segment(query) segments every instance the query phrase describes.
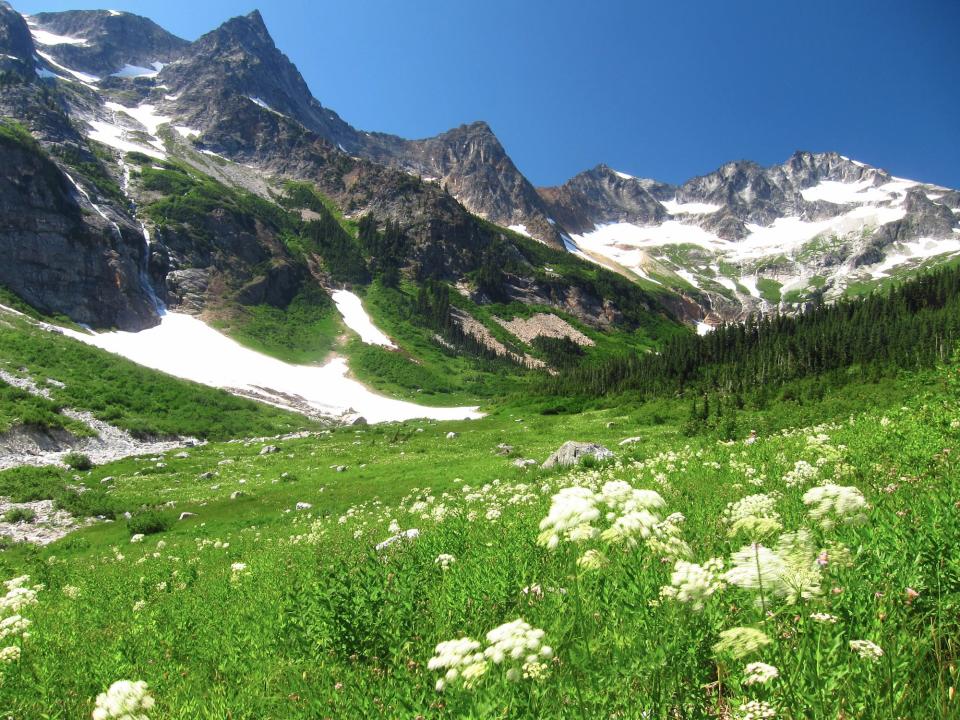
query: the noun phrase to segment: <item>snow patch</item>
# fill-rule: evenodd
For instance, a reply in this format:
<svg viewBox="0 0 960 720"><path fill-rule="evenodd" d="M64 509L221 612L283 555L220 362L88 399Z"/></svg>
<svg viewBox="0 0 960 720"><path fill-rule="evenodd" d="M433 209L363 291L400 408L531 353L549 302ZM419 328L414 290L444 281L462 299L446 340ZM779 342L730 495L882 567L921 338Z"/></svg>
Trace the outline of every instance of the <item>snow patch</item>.
<svg viewBox="0 0 960 720"><path fill-rule="evenodd" d="M359 297L353 293L346 290L340 290L333 293L332 297L347 327L357 332L363 342L367 344L378 345L395 349L397 346L383 333L375 326L363 308Z"/></svg>
<svg viewBox="0 0 960 720"><path fill-rule="evenodd" d="M284 398L298 398L317 411L332 416L339 417L352 410L374 423L422 418L449 420L482 417L475 407L431 408L378 395L347 376L347 364L343 358L337 358L322 366L292 365L250 350L214 330L192 316L178 313L166 313L158 326L136 333L116 332L88 335L67 329L63 329L64 334L115 353L143 365L209 386L275 396L281 406Z"/></svg>
<svg viewBox="0 0 960 720"><path fill-rule="evenodd" d="M156 135L158 129L160 125L171 122L172 118L164 116L157 115L155 111L155 106L151 104L144 104L134 107L126 107L114 102L106 102L105 107L116 112L121 112L126 114L134 119L146 128L147 132L151 135Z"/></svg>
<svg viewBox="0 0 960 720"><path fill-rule="evenodd" d="M515 232L528 237L532 237L524 224L516 224L514 225L509 225L508 229Z"/></svg>
<svg viewBox="0 0 960 720"><path fill-rule="evenodd" d="M908 243L900 243L890 247L895 252L890 252L883 261L869 268L873 278L889 276L891 270L907 263L914 263L942 255L950 255L960 253L960 238L948 238L946 239L921 239Z"/></svg>
<svg viewBox="0 0 960 720"><path fill-rule="evenodd" d="M633 176L619 171L614 170L613 172L619 177L623 179L630 180L632 180L637 179Z"/></svg>
<svg viewBox="0 0 960 720"><path fill-rule="evenodd" d="M88 39L75 37L60 35L46 31L28 23L31 34L35 43L46 46L67 45L89 46Z"/></svg>
<svg viewBox="0 0 960 720"><path fill-rule="evenodd" d="M274 109L267 103L262 99L258 97L250 96L245 96L250 100L260 107L272 113L282 117L288 117Z"/></svg>
<svg viewBox="0 0 960 720"><path fill-rule="evenodd" d="M126 129L118 125L99 120L92 120L88 121L93 130L87 133L87 137L102 143L122 152L139 152L157 159L166 159L166 153L158 150L154 147L143 144L126 139Z"/></svg>
<svg viewBox="0 0 960 720"><path fill-rule="evenodd" d="M715 330L714 326L711 325L705 322L699 321L696 325L697 334L700 336L704 336Z"/></svg>
<svg viewBox="0 0 960 720"><path fill-rule="evenodd" d="M112 77L127 78L139 78L143 77L150 78L156 77L166 64L158 61L151 63L151 68L127 64L118 71L112 74Z"/></svg>
<svg viewBox="0 0 960 720"><path fill-rule="evenodd" d="M62 65L55 60L47 53L42 52L38 50L36 54L50 65L69 74L78 80L88 85L99 82L100 78L83 72L74 70Z"/></svg>
<svg viewBox="0 0 960 720"><path fill-rule="evenodd" d="M198 137L202 134L200 131L187 126L177 125L179 126L174 126L174 130L182 137L188 139Z"/></svg>

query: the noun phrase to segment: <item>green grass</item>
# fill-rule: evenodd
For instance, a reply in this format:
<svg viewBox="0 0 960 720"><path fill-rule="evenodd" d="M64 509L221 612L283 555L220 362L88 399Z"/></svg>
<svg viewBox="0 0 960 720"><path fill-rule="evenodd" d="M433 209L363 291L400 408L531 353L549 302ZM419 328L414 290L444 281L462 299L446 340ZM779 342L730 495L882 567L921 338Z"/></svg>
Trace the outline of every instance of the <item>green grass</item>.
<svg viewBox="0 0 960 720"><path fill-rule="evenodd" d="M96 696L117 679L145 680L156 703L151 719L372 717L475 718L716 717L753 699L770 702L781 717L947 717L960 631L960 568L954 559L960 526L953 503L960 488L957 448L957 388L927 375L848 389L807 408L819 426L780 433L795 401L783 399L750 414L760 438L754 445L719 443L712 434L685 438L678 429L686 404L669 400L565 416L539 416L506 408L483 420L439 425L429 422L351 429L280 443L280 452L260 456L261 443L214 443L189 450L189 457L131 458L81 474L74 484L101 490L118 511L131 510L138 523L95 523L44 549L12 547L0 554L2 572L43 584L35 603L20 610L32 623L20 660L4 669L0 705L13 717L90 717ZM731 585L706 598L702 610L660 596L674 566L663 547L613 545L599 537L550 550L536 541L553 492L576 483L597 489L612 479L659 492L666 504L655 514L684 513L677 532L694 562L731 557L752 540L749 534L731 535L722 519L727 505L751 494L771 493L781 527L760 540L770 548L785 534L805 528L812 540L804 555L821 590L796 600ZM553 652L538 680L507 681L505 666L491 665L472 690L452 681L442 694L433 688L442 674L427 667L437 643L466 635L485 643L485 632L519 617L541 629ZM869 503L864 524L824 528L811 517L803 493L824 480L858 488ZM563 439L594 439L616 450L618 461L579 473L515 469L513 457L545 458ZM739 626L758 628L773 641L765 649L738 660L713 649L722 631ZM781 676L768 685L746 686L744 664L759 660L776 666ZM392 520L402 528L419 528L420 538L377 554L372 546L388 537ZM878 664L860 659L847 643L863 638L885 651ZM587 571L575 562L589 548L606 555L606 567ZM791 486L787 479L800 459L817 468L817 476ZM29 484L0 472L0 490ZM815 624L811 613L830 613L837 623ZM502 441L515 446L511 458L495 454ZM435 560L442 553L456 558L445 572ZM134 529L156 531L131 544ZM621 448L617 441L629 435L641 441ZM610 524L602 514L593 524L602 530ZM826 567L813 562L828 547Z"/></svg>
<svg viewBox="0 0 960 720"><path fill-rule="evenodd" d="M782 283L772 279L766 278L758 278L756 285L761 297L768 302L775 304L780 302L781 298L781 293Z"/></svg>
<svg viewBox="0 0 960 720"><path fill-rule="evenodd" d="M92 430L82 423L60 414L61 405L53 401L29 393L0 380L0 435L14 428L21 427L37 430L48 430L59 429L66 430L78 436L86 436L92 434Z"/></svg>
<svg viewBox="0 0 960 720"><path fill-rule="evenodd" d="M343 328L339 313L329 296L321 288L306 282L286 308L279 308L268 305L246 306L236 306L231 314L230 319L213 323L216 327L248 347L288 362L302 364L322 361L335 346Z"/></svg>

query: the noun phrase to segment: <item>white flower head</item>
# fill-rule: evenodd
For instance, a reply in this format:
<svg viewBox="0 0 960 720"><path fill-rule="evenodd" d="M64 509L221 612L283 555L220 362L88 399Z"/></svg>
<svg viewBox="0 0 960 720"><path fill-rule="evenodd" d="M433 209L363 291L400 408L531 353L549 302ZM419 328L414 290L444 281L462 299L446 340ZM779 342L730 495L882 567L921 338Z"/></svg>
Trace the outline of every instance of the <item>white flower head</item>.
<svg viewBox="0 0 960 720"><path fill-rule="evenodd" d="M680 560L676 560L671 577L671 585L663 587L660 592L662 597L688 604L693 610L698 611L702 609L709 598L724 587L721 572L723 568L723 560L714 557L701 565Z"/></svg>
<svg viewBox="0 0 960 720"><path fill-rule="evenodd" d="M776 716L776 711L774 707L765 701L752 700L742 704L738 710L737 720L773 720Z"/></svg>
<svg viewBox="0 0 960 720"><path fill-rule="evenodd" d="M742 533L753 539L758 539L777 531L781 528L780 516L776 509L777 496L773 494L754 494L728 504L723 515L724 522L728 527L728 534L732 537Z"/></svg>
<svg viewBox="0 0 960 720"><path fill-rule="evenodd" d="M811 489L802 496L803 503L809 507L809 513L812 519L820 524L825 530L829 530L838 525L847 524L861 524L867 521L866 511L870 508L861 491L853 486L842 486L828 483Z"/></svg>
<svg viewBox="0 0 960 720"><path fill-rule="evenodd" d="M867 640L850 640L849 645L850 649L863 659L875 662L879 660L884 654L883 650L877 645L871 641Z"/></svg>
<svg viewBox="0 0 960 720"><path fill-rule="evenodd" d="M768 645L773 641L763 632L754 628L746 627L736 627L723 631L719 635L720 639L713 647L714 652L719 655L729 655L735 658L741 658L753 653Z"/></svg>
<svg viewBox="0 0 960 720"><path fill-rule="evenodd" d="M147 683L143 681L120 680L113 683L106 692L98 695L92 716L92 720L148 720L146 713L154 707L154 699L149 695Z"/></svg>
<svg viewBox="0 0 960 720"><path fill-rule="evenodd" d="M779 676L779 672L776 667L762 662L754 662L746 665L744 669L744 684L748 685L761 684L765 684L775 679Z"/></svg>

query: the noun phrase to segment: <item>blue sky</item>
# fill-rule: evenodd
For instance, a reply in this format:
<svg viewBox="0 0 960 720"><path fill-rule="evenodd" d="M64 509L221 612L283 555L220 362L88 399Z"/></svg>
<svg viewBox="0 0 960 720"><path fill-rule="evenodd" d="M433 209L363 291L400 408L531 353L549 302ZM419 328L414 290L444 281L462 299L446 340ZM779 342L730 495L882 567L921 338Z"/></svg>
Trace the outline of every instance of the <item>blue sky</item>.
<svg viewBox="0 0 960 720"><path fill-rule="evenodd" d="M960 40L960 1L946 0L669 1L585 0L274 0L258 5L278 46L300 69L316 97L356 127L421 138L476 119L488 121L520 169L537 185L556 184L600 162L634 175L676 182L711 171L725 161L748 158L766 164L784 161L795 149L834 150L906 177L960 188ZM109 0L114 8L146 15L180 36L192 40L232 16L250 12L258 0ZM13 0L20 12L96 7L91 2Z"/></svg>

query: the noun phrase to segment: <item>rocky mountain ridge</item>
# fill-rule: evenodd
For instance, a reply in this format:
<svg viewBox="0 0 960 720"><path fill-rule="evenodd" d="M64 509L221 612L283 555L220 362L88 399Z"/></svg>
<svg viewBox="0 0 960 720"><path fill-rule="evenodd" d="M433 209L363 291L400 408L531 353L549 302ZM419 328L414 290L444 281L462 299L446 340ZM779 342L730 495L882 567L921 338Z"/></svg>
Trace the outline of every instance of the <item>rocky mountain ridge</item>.
<svg viewBox="0 0 960 720"><path fill-rule="evenodd" d="M359 131L314 98L299 71L275 45L259 12L232 19L191 43L171 35L148 19L113 11L42 13L23 19L6 3L0 3L0 70L20 79L0 102L0 113L23 121L43 143L90 167L97 142L119 156L113 179L122 189L121 197L105 198L91 178L80 176L76 201L90 216L107 217L123 239L142 222L135 209L146 199L123 156L132 151L163 161L176 160L231 187L237 187L273 201L285 179L310 181L349 217L370 213L380 222L398 222L410 239L407 272L458 281L490 259L498 242L516 242L475 220L472 213L558 249L565 249L636 280L687 321L729 321L755 311L789 311L959 253L956 191L904 180L835 153L796 152L786 163L766 168L749 161L732 162L678 186L623 174L602 164L555 188L534 188L515 165L487 123L478 121L420 141ZM280 271L259 279L254 269L268 257L276 267L290 267L277 230L251 226L239 235L227 228L221 235L249 238L240 244L261 247L249 257L259 259L238 275L211 270L209 252L196 253L165 229L148 248L133 238L123 240L131 264L144 267L156 294L201 312L212 289L228 284L238 293L251 282L282 302L301 282ZM507 283L508 294L570 305L570 292L558 299L519 251L495 251L521 271ZM606 301L589 292L577 309L586 318ZM221 248L224 266L233 249Z"/></svg>

